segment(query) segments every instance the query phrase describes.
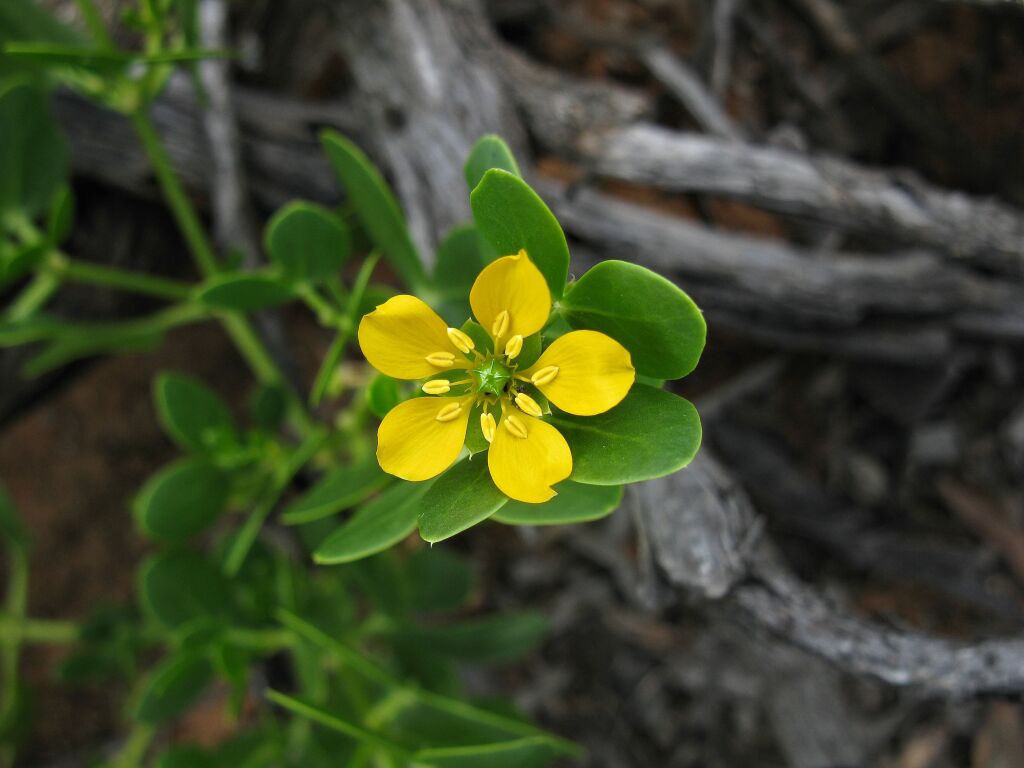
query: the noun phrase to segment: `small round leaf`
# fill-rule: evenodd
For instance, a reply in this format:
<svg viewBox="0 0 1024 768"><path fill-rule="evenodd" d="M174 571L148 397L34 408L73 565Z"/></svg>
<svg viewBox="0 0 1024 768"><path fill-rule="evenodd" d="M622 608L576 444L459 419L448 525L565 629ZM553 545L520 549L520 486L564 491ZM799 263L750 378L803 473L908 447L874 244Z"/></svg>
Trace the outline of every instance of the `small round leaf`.
<svg viewBox="0 0 1024 768"><path fill-rule="evenodd" d="M288 204L272 217L265 230L265 247L272 261L280 266L287 275L294 279L310 281L321 281L334 275L349 258L352 246L350 233L339 217L323 207L310 203L300 201Z"/></svg>

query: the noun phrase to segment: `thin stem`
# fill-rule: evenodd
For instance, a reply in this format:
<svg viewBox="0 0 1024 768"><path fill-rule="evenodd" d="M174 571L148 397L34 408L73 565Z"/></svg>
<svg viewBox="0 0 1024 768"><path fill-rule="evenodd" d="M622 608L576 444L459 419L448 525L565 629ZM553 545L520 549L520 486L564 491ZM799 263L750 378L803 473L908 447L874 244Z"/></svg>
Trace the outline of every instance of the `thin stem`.
<svg viewBox="0 0 1024 768"><path fill-rule="evenodd" d="M99 285L166 299L185 301L192 296L192 286L187 283L85 262L73 260L59 253L54 253L50 260L51 269L56 274L69 280L87 284Z"/></svg>
<svg viewBox="0 0 1024 768"><path fill-rule="evenodd" d="M213 249L199 220L174 170L170 159L144 106L131 112L132 122L154 169L159 184L188 246L204 275L215 275L219 270Z"/></svg>
<svg viewBox="0 0 1024 768"><path fill-rule="evenodd" d="M228 576L235 577L240 570L266 519L276 504L280 496L298 472L322 446L327 437L327 431L317 427L292 454L273 480L267 493L255 507L236 537L226 559L224 569Z"/></svg>
<svg viewBox="0 0 1024 768"><path fill-rule="evenodd" d="M5 318L11 321L20 321L32 316L47 303L60 286L60 280L54 275L44 272L36 274L32 280L21 292L8 308Z"/></svg>
<svg viewBox="0 0 1024 768"><path fill-rule="evenodd" d="M156 733L155 729L151 726L147 725L136 724L133 728L121 749L108 763L109 768L137 768L141 766L146 753Z"/></svg>
<svg viewBox="0 0 1024 768"><path fill-rule="evenodd" d="M75 0L77 6L80 12L88 30L95 40L101 47L109 49L115 47L103 19L93 0Z"/></svg>
<svg viewBox="0 0 1024 768"><path fill-rule="evenodd" d="M68 621L25 618L8 611L0 615L0 642L16 641L24 643L43 644L66 644L76 642L80 635L80 628L76 623Z"/></svg>
<svg viewBox="0 0 1024 768"><path fill-rule="evenodd" d="M13 636L4 639L0 661L0 670L3 686L0 701L0 724L9 722L17 707L17 699L19 694L18 675L18 661L21 642L21 636ZM6 600L6 610L18 623L23 620L27 605L28 575L28 559L24 548L14 546L9 549L10 569L10 580ZM13 762L13 748L0 751L4 763Z"/></svg>

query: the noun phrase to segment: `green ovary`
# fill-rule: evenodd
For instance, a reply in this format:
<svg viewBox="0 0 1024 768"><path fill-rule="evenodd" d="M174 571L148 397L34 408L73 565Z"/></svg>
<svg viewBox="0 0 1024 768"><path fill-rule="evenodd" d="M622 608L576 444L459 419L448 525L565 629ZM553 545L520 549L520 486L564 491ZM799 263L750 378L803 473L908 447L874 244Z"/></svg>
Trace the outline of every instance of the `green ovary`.
<svg viewBox="0 0 1024 768"><path fill-rule="evenodd" d="M491 358L472 371L476 385L477 391L481 393L488 393L500 396L504 394L507 386L512 378L511 370L505 365L496 359Z"/></svg>

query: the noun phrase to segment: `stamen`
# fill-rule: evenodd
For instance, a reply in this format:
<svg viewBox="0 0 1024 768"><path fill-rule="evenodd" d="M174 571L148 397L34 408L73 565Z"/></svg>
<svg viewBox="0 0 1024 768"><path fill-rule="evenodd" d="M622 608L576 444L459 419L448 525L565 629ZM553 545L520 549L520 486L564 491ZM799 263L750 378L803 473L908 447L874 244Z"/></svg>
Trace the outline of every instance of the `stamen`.
<svg viewBox="0 0 1024 768"><path fill-rule="evenodd" d="M520 354L523 344L523 339L522 335L518 334L509 339L505 347L504 354L510 360L512 360Z"/></svg>
<svg viewBox="0 0 1024 768"><path fill-rule="evenodd" d="M446 404L436 415L436 420L440 422L448 422L457 418L460 414L463 408L460 402Z"/></svg>
<svg viewBox="0 0 1024 768"><path fill-rule="evenodd" d="M426 356L426 361L432 365L441 368L451 368L455 361L455 357L454 353L446 352L435 352Z"/></svg>
<svg viewBox="0 0 1024 768"><path fill-rule="evenodd" d="M483 435L488 443L492 443L495 435L496 425L493 415L487 412L483 412L480 417L480 424Z"/></svg>
<svg viewBox="0 0 1024 768"><path fill-rule="evenodd" d="M507 415L503 422L509 432L514 436L525 440L528 436L528 432L522 422L515 415Z"/></svg>
<svg viewBox="0 0 1024 768"><path fill-rule="evenodd" d="M502 310L496 317L492 325L492 335L496 340L502 337L507 333L510 321L508 310Z"/></svg>
<svg viewBox="0 0 1024 768"><path fill-rule="evenodd" d="M459 329L448 327L447 334L452 344L462 352L467 354L475 349L475 344L471 337Z"/></svg>
<svg viewBox="0 0 1024 768"><path fill-rule="evenodd" d="M521 392L515 395L515 404L524 412L531 416L540 417L543 413L537 402L527 394Z"/></svg>
<svg viewBox="0 0 1024 768"><path fill-rule="evenodd" d="M535 372L531 377L531 381L534 385L539 387L551 383L555 378L559 372L559 366L547 366Z"/></svg>
<svg viewBox="0 0 1024 768"><path fill-rule="evenodd" d="M429 395L439 395L444 394L450 391L451 384L448 380L442 379L436 379L425 382L422 387L422 391Z"/></svg>

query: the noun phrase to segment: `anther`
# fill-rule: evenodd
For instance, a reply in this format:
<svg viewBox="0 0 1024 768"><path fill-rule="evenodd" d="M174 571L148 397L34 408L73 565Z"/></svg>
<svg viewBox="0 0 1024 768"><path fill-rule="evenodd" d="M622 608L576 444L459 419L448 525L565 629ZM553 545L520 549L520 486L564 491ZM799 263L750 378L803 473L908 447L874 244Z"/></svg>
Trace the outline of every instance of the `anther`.
<svg viewBox="0 0 1024 768"><path fill-rule="evenodd" d="M531 381L534 385L539 387L551 383L555 378L559 372L559 367L552 365L543 368L535 372L531 377Z"/></svg>
<svg viewBox="0 0 1024 768"><path fill-rule="evenodd" d="M448 352L435 352L426 356L426 361L432 365L442 368L447 368L452 366L455 361L455 354Z"/></svg>
<svg viewBox="0 0 1024 768"><path fill-rule="evenodd" d="M507 359L511 360L517 357L521 352L523 344L523 339L522 335L518 334L509 339L505 347L504 353Z"/></svg>
<svg viewBox="0 0 1024 768"><path fill-rule="evenodd" d="M480 420L481 431L488 443L494 442L493 441L496 429L496 424L493 415L489 413L481 413Z"/></svg>
<svg viewBox="0 0 1024 768"><path fill-rule="evenodd" d="M446 404L436 415L436 420L440 422L447 422L456 419L462 411L462 406L459 402Z"/></svg>
<svg viewBox="0 0 1024 768"><path fill-rule="evenodd" d="M450 391L451 384L448 380L442 379L436 379L425 382L422 387L422 391L429 395L439 395L444 394Z"/></svg>
<svg viewBox="0 0 1024 768"><path fill-rule="evenodd" d="M515 415L507 415L503 422L507 430L514 436L523 439L528 438L528 433L522 422Z"/></svg>
<svg viewBox="0 0 1024 768"><path fill-rule="evenodd" d="M492 325L492 336L496 339L503 337L508 331L510 320L508 310L502 310L496 317Z"/></svg>
<svg viewBox="0 0 1024 768"><path fill-rule="evenodd" d="M458 329L449 327L447 330L448 337L454 346L462 352L467 354L476 348L474 342L470 336Z"/></svg>
<svg viewBox="0 0 1024 768"><path fill-rule="evenodd" d="M524 412L531 416L538 417L542 415L542 410L536 401L527 394L521 392L515 395L515 404Z"/></svg>

